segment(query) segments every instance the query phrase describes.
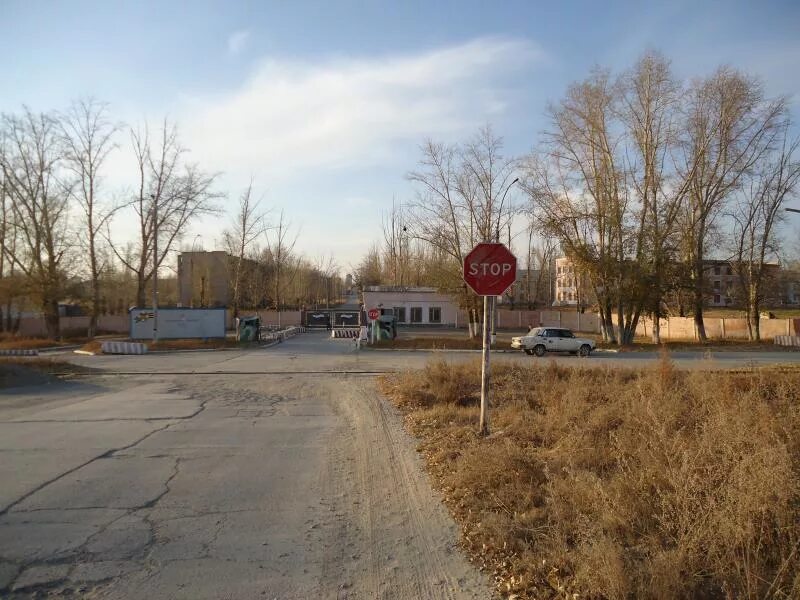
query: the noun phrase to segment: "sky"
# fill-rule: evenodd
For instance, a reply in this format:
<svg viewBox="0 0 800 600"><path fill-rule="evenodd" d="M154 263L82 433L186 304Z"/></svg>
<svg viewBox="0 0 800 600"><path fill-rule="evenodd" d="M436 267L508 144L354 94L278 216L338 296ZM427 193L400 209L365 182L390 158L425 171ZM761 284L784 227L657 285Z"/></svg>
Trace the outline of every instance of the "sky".
<svg viewBox="0 0 800 600"><path fill-rule="evenodd" d="M330 255L346 273L380 236L382 212L414 198L415 189L405 176L420 160L419 145L427 138L447 142L463 142L488 122L504 138L507 155L521 155L534 147L546 125L545 106L563 96L568 84L586 77L595 65L618 72L631 66L642 52L655 48L671 59L676 76L689 79L707 74L721 64L731 64L761 78L769 95L788 95L793 118L798 119L800 81L800 2L619 2L449 1L190 2L158 1L123 2L0 0L0 83L0 112L18 112L23 105L41 111L65 109L71 100L91 96L108 103L114 120L134 126L168 117L178 124L182 141L202 169L220 173L217 189L227 195L221 215L196 223L183 242L210 250L218 248L240 194L253 177L256 196L276 215L282 208L298 234L297 248L312 260ZM136 177L126 135L121 135L120 149L108 162L104 184L105 193L116 194ZM113 235L125 238L131 221L117 221Z"/></svg>

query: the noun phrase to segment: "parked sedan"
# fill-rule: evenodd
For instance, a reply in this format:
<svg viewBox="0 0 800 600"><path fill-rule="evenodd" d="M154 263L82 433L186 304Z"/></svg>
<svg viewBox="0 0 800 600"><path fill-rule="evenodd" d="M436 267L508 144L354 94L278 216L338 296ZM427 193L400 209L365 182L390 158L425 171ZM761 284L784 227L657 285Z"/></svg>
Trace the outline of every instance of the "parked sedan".
<svg viewBox="0 0 800 600"><path fill-rule="evenodd" d="M511 347L522 350L529 355L543 356L547 352L567 352L584 356L589 356L596 347L595 341L590 339L576 337L573 332L568 329L545 327L531 329L526 335L512 338Z"/></svg>

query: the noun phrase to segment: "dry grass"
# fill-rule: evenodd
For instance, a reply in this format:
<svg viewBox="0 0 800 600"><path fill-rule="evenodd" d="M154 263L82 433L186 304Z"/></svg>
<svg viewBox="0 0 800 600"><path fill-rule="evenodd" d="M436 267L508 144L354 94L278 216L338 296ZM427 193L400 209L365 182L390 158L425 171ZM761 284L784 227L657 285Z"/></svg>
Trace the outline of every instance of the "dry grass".
<svg viewBox="0 0 800 600"><path fill-rule="evenodd" d="M36 349L60 346L70 344L66 341L57 341L52 339L27 337L8 335L4 335L0 340L0 348L5 349Z"/></svg>
<svg viewBox="0 0 800 600"><path fill-rule="evenodd" d="M437 360L420 372L386 376L381 386L401 407L451 511L462 526L464 546L478 565L493 572L499 591L525 598L566 598L651 599L694 598L800 598L800 372L705 373L676 371L666 356L657 367L640 371L559 367L553 363L537 366L495 365L493 375L492 436L477 437L479 364L453 365Z"/></svg>
<svg viewBox="0 0 800 600"><path fill-rule="evenodd" d="M168 339L161 340L154 344L151 342L145 342L150 350L178 350L201 349L209 349L236 348L247 344L240 344L234 340L222 339Z"/></svg>
<svg viewBox="0 0 800 600"><path fill-rule="evenodd" d="M45 383L53 380L54 375L68 378L72 374L80 374L93 371L91 369L55 359L36 357L0 357L0 389L4 388Z"/></svg>

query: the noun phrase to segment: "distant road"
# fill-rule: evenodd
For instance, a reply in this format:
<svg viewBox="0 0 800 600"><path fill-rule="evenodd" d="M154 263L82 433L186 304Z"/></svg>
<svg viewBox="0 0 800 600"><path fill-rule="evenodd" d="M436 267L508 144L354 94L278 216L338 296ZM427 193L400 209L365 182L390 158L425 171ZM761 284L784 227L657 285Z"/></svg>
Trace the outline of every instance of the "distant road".
<svg viewBox="0 0 800 600"><path fill-rule="evenodd" d="M478 359L480 352L458 351L405 351L364 349L357 351L351 339L331 339L327 332L310 332L266 349L234 350L219 352L190 352L136 356L104 356L88 357L65 353L61 355L76 363L110 371L155 373L228 372L251 373L276 372L296 373L307 372L388 372L412 368L422 368L432 357L461 362ZM670 354L671 358L679 368L724 370L773 365L800 365L800 351L769 351L719 352L683 351ZM524 364L539 364L551 361L564 365L627 367L640 367L654 364L661 358L657 352L624 352L616 353L599 351L587 359L568 355L548 355L542 358L531 357L521 352L492 353L492 361L512 361Z"/></svg>

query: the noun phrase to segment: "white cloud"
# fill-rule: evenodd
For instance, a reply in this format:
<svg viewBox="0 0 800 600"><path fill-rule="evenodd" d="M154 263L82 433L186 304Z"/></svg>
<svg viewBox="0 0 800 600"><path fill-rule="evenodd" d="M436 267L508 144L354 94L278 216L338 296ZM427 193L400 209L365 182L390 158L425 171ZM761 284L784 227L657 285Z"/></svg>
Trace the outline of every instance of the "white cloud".
<svg viewBox="0 0 800 600"><path fill-rule="evenodd" d="M228 55L235 56L241 53L246 46L249 39L250 33L248 30L242 30L232 33L229 37L227 43Z"/></svg>
<svg viewBox="0 0 800 600"><path fill-rule="evenodd" d="M481 38L464 44L407 55L372 58L341 58L321 63L271 59L261 62L241 88L220 96L185 98L180 109L182 130L195 160L223 171L235 179L247 179L252 172L272 178L286 178L310 168L360 167L391 163L400 148L421 142L425 136L451 138L461 136L507 109L502 87L519 71L543 60L543 53L529 41L502 38Z"/></svg>

